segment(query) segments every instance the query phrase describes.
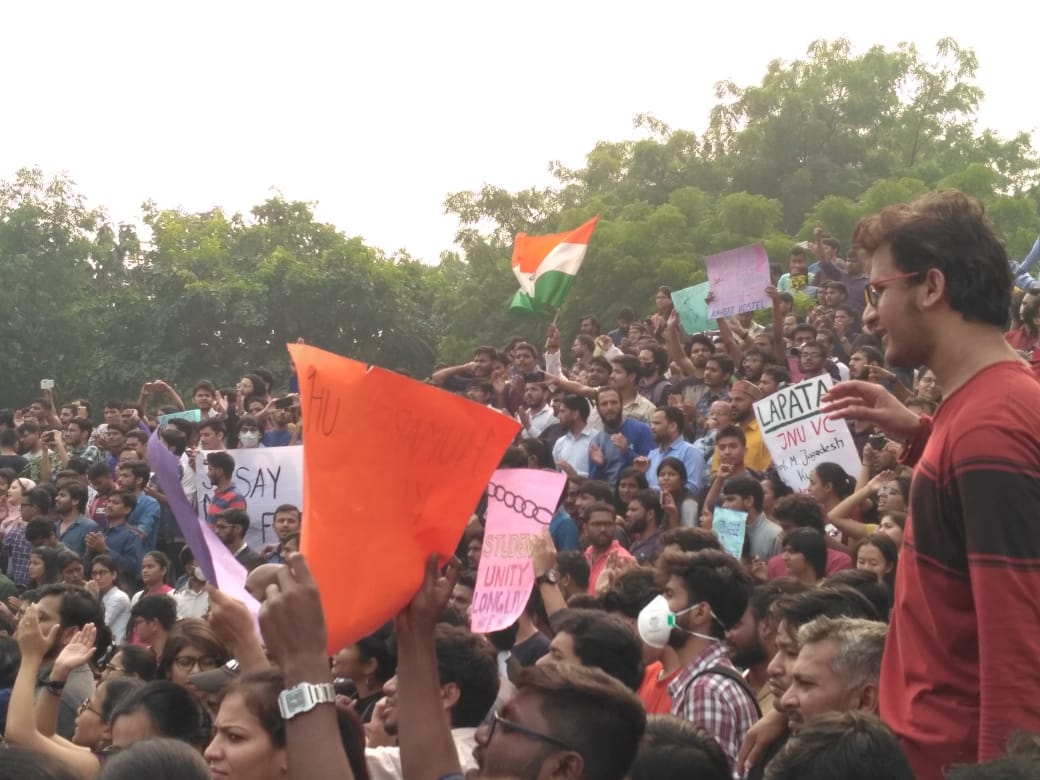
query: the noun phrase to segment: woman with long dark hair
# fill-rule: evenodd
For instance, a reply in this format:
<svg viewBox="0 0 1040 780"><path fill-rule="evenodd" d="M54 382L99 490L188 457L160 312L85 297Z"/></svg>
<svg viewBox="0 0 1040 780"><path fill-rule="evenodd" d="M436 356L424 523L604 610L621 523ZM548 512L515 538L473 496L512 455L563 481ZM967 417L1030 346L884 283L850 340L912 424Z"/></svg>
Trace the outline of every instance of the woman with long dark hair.
<svg viewBox="0 0 1040 780"><path fill-rule="evenodd" d="M657 474L661 497L661 504L666 516L668 528L697 526L698 506L695 495L685 486L688 478L685 465L680 459L673 457L665 457L658 466Z"/></svg>

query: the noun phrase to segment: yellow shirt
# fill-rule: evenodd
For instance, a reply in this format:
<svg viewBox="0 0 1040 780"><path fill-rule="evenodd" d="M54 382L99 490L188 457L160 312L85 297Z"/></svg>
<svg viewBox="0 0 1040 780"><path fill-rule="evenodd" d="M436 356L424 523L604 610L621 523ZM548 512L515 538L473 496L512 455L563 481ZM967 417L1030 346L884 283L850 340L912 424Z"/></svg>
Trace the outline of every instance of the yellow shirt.
<svg viewBox="0 0 1040 780"><path fill-rule="evenodd" d="M746 437L746 454L744 460L745 467L754 471L766 471L772 464L771 457L764 442L757 419L753 418L748 422L740 426ZM712 461L711 473L716 473L719 465L717 448Z"/></svg>

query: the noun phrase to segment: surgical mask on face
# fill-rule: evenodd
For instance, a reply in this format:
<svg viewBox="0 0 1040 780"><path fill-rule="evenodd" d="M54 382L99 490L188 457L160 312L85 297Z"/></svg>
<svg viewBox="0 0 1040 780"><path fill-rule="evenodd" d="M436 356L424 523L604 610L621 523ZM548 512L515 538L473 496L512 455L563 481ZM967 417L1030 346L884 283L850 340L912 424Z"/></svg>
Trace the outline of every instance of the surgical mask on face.
<svg viewBox="0 0 1040 780"><path fill-rule="evenodd" d="M255 447L259 444L260 436L258 432L250 431L244 431L239 434L239 442L242 447L247 448Z"/></svg>
<svg viewBox="0 0 1040 780"><path fill-rule="evenodd" d="M689 635L712 641L721 641L716 637L696 632L676 626L677 617L695 608L696 604L674 613L670 610L666 597L659 595L640 611L637 620L637 627L639 635L646 644L654 648L660 649L666 646L673 630L677 630Z"/></svg>

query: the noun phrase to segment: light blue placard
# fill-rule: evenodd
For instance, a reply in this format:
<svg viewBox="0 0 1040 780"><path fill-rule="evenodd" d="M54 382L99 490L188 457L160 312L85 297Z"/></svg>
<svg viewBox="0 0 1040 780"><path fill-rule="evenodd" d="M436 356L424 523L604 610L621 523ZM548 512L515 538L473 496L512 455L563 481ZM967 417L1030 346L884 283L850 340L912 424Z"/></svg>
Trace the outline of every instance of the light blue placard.
<svg viewBox="0 0 1040 780"><path fill-rule="evenodd" d="M725 551L736 558L740 559L743 549L746 531L747 513L742 511L718 507L713 511L713 530Z"/></svg>

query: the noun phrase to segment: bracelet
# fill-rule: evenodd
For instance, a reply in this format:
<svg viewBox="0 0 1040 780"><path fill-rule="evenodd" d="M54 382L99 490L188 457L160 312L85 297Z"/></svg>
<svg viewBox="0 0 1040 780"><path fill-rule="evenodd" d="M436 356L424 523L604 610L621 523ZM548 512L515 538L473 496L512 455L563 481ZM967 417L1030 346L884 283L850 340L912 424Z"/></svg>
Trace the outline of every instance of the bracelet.
<svg viewBox="0 0 1040 780"><path fill-rule="evenodd" d="M56 696L62 696L66 683L63 681L47 681L44 685L47 691Z"/></svg>

